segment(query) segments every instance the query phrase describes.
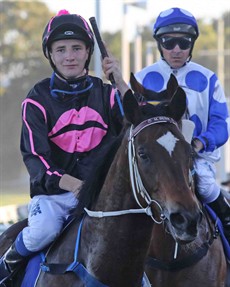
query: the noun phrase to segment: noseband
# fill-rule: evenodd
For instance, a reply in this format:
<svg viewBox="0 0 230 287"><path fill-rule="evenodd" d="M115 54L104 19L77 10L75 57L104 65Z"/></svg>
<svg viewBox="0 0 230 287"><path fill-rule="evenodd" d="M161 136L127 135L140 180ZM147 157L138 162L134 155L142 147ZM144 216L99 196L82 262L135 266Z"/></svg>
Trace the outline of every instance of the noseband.
<svg viewBox="0 0 230 287"><path fill-rule="evenodd" d="M116 211L105 211L107 212L99 211L91 211L86 208L84 209L89 216L94 217L102 218L103 217L114 216L118 216L126 214L137 214L144 213L151 217L155 223L160 224L164 221L166 217L162 212L163 210L160 204L156 200L152 199L148 192L144 186L139 172L137 163L136 159L135 146L135 137L145 128L154 124L165 123L170 123L175 125L178 127L177 123L172 118L161 116L157 116L159 117L154 117L146 120L142 122L134 128L131 125L128 141L128 156L130 176L132 191L136 202L140 207L140 209L132 209ZM152 205L155 203L160 212L160 220L157 220L154 216L152 210ZM143 198L147 205L147 207L143 207L139 200L138 195L139 195Z"/></svg>

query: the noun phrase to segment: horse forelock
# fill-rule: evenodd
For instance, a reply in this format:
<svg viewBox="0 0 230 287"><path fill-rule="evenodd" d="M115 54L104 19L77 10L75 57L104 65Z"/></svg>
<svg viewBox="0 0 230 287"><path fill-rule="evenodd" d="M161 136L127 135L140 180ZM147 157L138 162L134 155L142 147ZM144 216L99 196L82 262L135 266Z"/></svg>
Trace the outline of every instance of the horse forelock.
<svg viewBox="0 0 230 287"><path fill-rule="evenodd" d="M150 103L146 102L146 103L140 105L140 107L143 117L143 119L147 119L152 117L163 116L168 116L167 102L162 102L158 104L154 105Z"/></svg>

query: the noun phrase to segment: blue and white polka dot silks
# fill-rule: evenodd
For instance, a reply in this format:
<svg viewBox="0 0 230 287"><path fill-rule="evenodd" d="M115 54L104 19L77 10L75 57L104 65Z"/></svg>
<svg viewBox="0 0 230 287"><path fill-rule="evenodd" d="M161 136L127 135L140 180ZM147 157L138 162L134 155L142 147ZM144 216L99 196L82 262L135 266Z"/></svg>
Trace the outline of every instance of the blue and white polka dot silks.
<svg viewBox="0 0 230 287"><path fill-rule="evenodd" d="M187 99L188 113L187 117L195 123L195 127L194 136L200 139L205 146L205 150L200 156L212 161L218 161L220 157L220 152L218 148L226 142L229 136L230 130L230 119L228 113L225 95L217 77L213 72L204 67L193 62L188 63L179 69L175 70L171 69L167 63L163 60L160 60L152 65L147 67L135 74L137 80L147 88L158 92L166 89L167 82L171 73L174 73L180 86L183 88L186 93ZM208 146L205 140L205 137L208 141Z"/></svg>
<svg viewBox="0 0 230 287"><path fill-rule="evenodd" d="M157 18L153 28L153 34L155 34L155 31L162 27L168 26L169 25L181 23L190 25L194 27L197 31L198 35L199 33L196 19L195 18L189 11L179 8L171 8L162 12L161 12Z"/></svg>

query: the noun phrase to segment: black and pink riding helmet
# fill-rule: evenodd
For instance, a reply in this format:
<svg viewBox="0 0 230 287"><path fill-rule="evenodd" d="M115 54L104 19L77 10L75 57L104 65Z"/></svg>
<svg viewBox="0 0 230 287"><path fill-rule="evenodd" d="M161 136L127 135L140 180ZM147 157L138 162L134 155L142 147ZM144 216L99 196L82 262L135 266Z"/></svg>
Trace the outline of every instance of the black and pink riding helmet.
<svg viewBox="0 0 230 287"><path fill-rule="evenodd" d="M73 39L82 40L90 50L89 57L86 62L85 67L87 71L94 48L94 37L89 25L85 19L79 15L75 14L71 14L66 10L60 10L56 16L52 17L46 26L42 38L42 46L43 52L46 58L49 59L51 65L55 70L55 68L50 57L50 52L51 44L55 41L65 39Z"/></svg>

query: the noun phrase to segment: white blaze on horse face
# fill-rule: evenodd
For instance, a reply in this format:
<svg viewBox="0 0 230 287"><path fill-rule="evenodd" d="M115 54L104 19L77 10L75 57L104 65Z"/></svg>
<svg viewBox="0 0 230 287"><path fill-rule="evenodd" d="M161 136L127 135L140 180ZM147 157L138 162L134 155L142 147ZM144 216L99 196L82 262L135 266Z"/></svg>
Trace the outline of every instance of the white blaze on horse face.
<svg viewBox="0 0 230 287"><path fill-rule="evenodd" d="M167 150L170 156L171 156L174 149L176 145L176 142L180 140L176 138L172 133L168 131L165 135L162 136L156 141Z"/></svg>

